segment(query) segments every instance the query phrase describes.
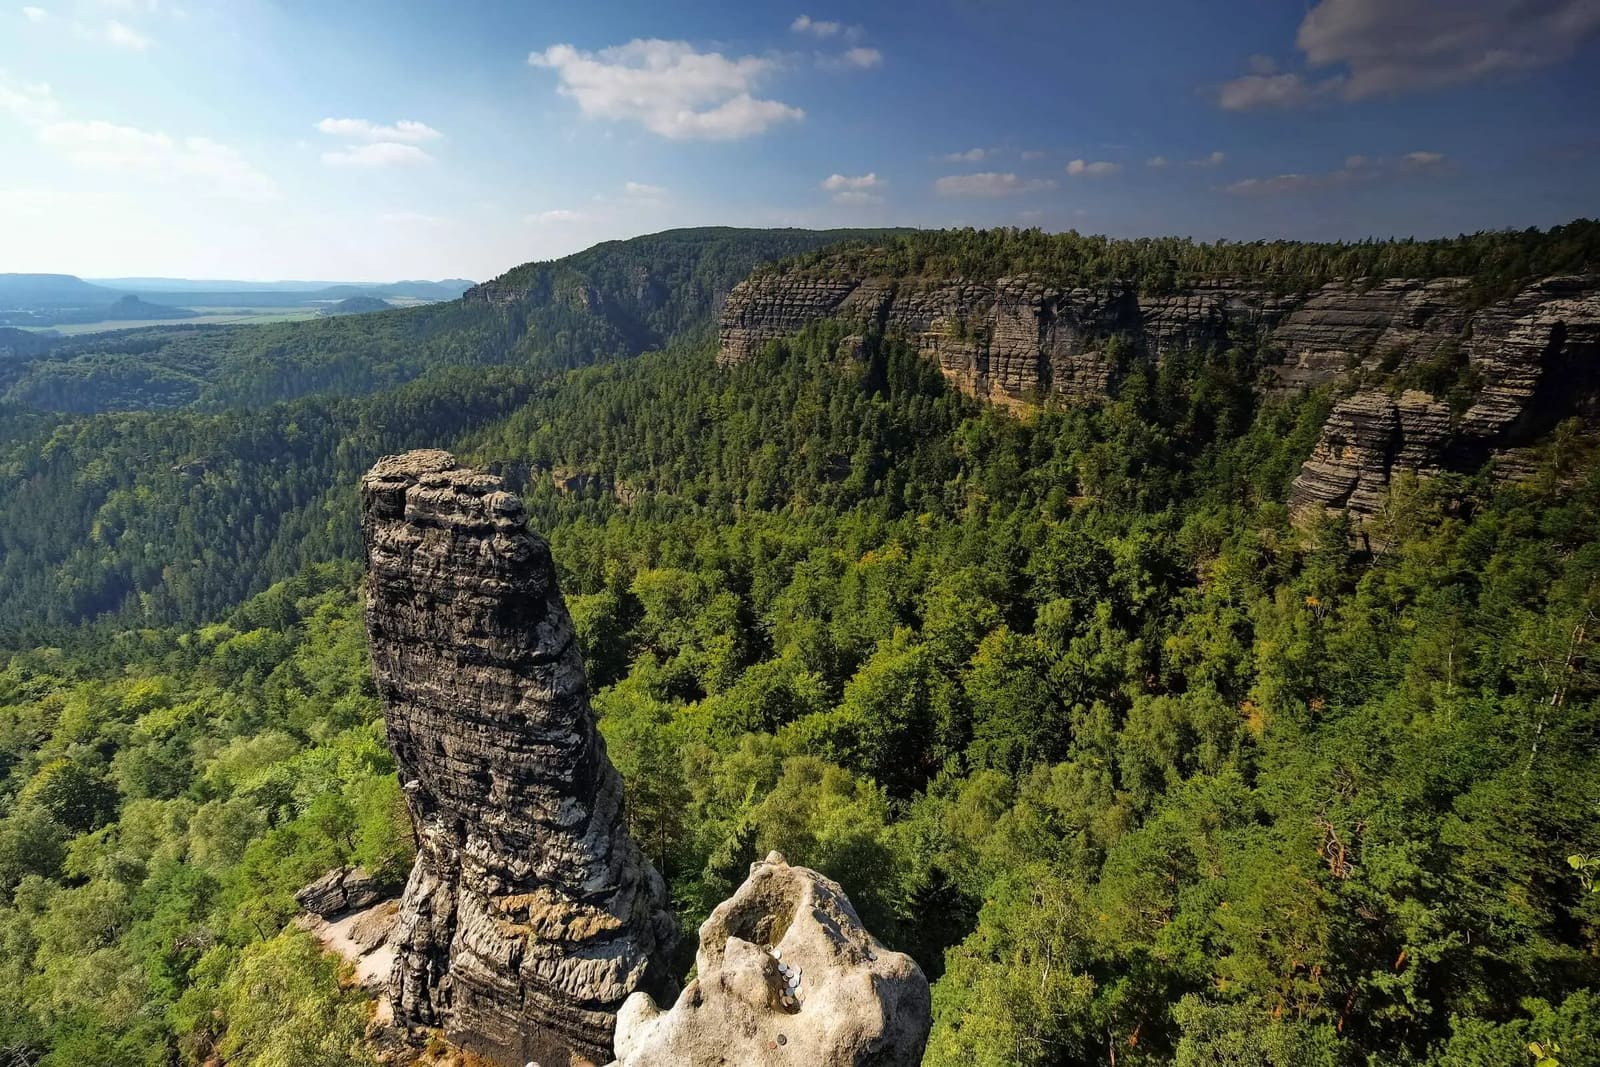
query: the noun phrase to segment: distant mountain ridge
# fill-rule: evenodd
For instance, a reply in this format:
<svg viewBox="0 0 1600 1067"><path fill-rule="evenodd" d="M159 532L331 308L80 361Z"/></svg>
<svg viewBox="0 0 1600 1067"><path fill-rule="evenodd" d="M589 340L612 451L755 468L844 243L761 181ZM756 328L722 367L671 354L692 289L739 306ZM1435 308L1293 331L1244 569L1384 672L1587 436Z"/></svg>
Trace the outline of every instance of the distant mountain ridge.
<svg viewBox="0 0 1600 1067"><path fill-rule="evenodd" d="M195 317L194 308L258 309L303 308L311 312L351 298L422 303L435 303L456 300L473 284L465 278L437 281L416 280L385 283L293 283L213 282L176 279L111 279L102 284L63 274L0 274L0 325L33 327L138 320L174 320ZM136 300L135 305L113 308L119 301Z"/></svg>

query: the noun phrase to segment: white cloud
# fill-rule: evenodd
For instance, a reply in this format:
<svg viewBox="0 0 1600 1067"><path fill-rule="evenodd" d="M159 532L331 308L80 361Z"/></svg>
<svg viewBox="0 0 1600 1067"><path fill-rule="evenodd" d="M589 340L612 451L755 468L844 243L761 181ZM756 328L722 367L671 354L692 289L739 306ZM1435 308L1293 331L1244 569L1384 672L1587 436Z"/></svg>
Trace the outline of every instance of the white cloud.
<svg viewBox="0 0 1600 1067"><path fill-rule="evenodd" d="M856 47L850 49L843 54L842 61L846 66L862 69L870 69L882 64L882 55L879 50L867 47Z"/></svg>
<svg viewBox="0 0 1600 1067"><path fill-rule="evenodd" d="M149 176L169 181L192 179L208 195L251 200L275 199L279 193L273 179L253 166L236 149L202 136L174 137L165 133L99 120L77 118L69 114L47 85L13 84L0 71L0 108L32 130L38 141L78 167Z"/></svg>
<svg viewBox="0 0 1600 1067"><path fill-rule="evenodd" d="M1449 160L1443 153L1416 150L1394 161L1362 155L1350 155L1340 169L1324 173L1288 173L1262 178L1248 178L1220 187L1223 192L1244 195L1267 195L1302 192L1375 181L1386 177L1416 175L1445 168Z"/></svg>
<svg viewBox="0 0 1600 1067"><path fill-rule="evenodd" d="M965 162L969 163L981 161L989 155L989 150L977 147L963 151L948 153L943 157L946 162Z"/></svg>
<svg viewBox="0 0 1600 1067"><path fill-rule="evenodd" d="M325 118L317 123L316 128L325 134L357 140L374 142L381 141L407 143L420 143L438 139L443 136L441 132L421 122L410 120L400 120L392 125L377 124L365 119L343 118Z"/></svg>
<svg viewBox="0 0 1600 1067"><path fill-rule="evenodd" d="M883 197L870 190L881 189L888 184L887 180L879 178L874 171L860 176L848 176L836 173L831 175L820 183L820 188L833 194L832 199L836 204L856 206L883 202Z"/></svg>
<svg viewBox="0 0 1600 1067"><path fill-rule="evenodd" d="M1295 173L1287 173L1265 178L1247 178L1222 187L1223 191L1236 194L1271 194L1298 191L1327 184L1327 177Z"/></svg>
<svg viewBox="0 0 1600 1067"><path fill-rule="evenodd" d="M152 42L150 38L118 20L107 20L104 28L106 39L115 46L137 51L141 51L149 47Z"/></svg>
<svg viewBox="0 0 1600 1067"><path fill-rule="evenodd" d="M25 6L21 8L21 12L27 20L36 24L45 21L48 17L48 13L45 9L34 6Z"/></svg>
<svg viewBox="0 0 1600 1067"><path fill-rule="evenodd" d="M1146 166L1154 168L1161 168L1167 166L1169 161L1163 156L1158 155L1150 157L1146 162Z"/></svg>
<svg viewBox="0 0 1600 1067"><path fill-rule="evenodd" d="M580 212L564 209L552 209L524 215L524 222L537 225L570 223L582 220L585 216Z"/></svg>
<svg viewBox="0 0 1600 1067"><path fill-rule="evenodd" d="M386 141L380 141L367 144L355 145L339 150L322 153L322 161L327 165L339 167L384 167L402 165L413 165L430 162L433 158L415 145Z"/></svg>
<svg viewBox="0 0 1600 1067"><path fill-rule="evenodd" d="M1109 161L1086 161L1082 159L1076 159L1069 162L1066 168L1068 174L1074 176L1104 176L1117 173L1122 169L1121 164Z"/></svg>
<svg viewBox="0 0 1600 1067"><path fill-rule="evenodd" d="M1055 188L1056 182L1046 179L1023 179L1013 173L984 172L972 174L941 177L934 182L935 190L941 196L999 197L1044 191Z"/></svg>
<svg viewBox="0 0 1600 1067"><path fill-rule="evenodd" d="M204 137L173 138L166 134L97 120L63 120L48 123L37 129L40 142L55 149L76 166L119 172L137 172L163 178L199 178L208 192L247 200L269 200L278 196L274 180L252 166L236 150Z"/></svg>
<svg viewBox="0 0 1600 1067"><path fill-rule="evenodd" d="M880 188L888 182L878 177L875 172L870 172L864 175L852 177L836 173L831 175L820 183L820 187L826 191L863 190Z"/></svg>
<svg viewBox="0 0 1600 1067"><path fill-rule="evenodd" d="M652 132L670 139L730 140L758 134L779 123L804 118L803 110L778 101L755 98L753 92L761 80L775 70L775 60L752 56L730 59L716 52L700 53L685 41L637 40L589 54L563 43L529 55L529 65L556 71L562 94L573 98L587 117L638 122Z"/></svg>
<svg viewBox="0 0 1600 1067"><path fill-rule="evenodd" d="M1212 152L1206 156L1186 161L1184 165L1194 167L1213 167L1221 165L1226 159L1225 153L1219 150Z"/></svg>
<svg viewBox="0 0 1600 1067"><path fill-rule="evenodd" d="M662 186L632 181L627 181L624 185L624 194L630 198L657 199L665 197L669 191Z"/></svg>
<svg viewBox="0 0 1600 1067"><path fill-rule="evenodd" d="M826 38L839 34L843 28L839 22L814 20L807 15L801 14L790 24L791 32L811 34L819 38Z"/></svg>
<svg viewBox="0 0 1600 1067"><path fill-rule="evenodd" d="M20 84L8 82L0 71L0 110L8 112L25 124L36 126L55 120L61 115L61 107L48 84Z"/></svg>
<svg viewBox="0 0 1600 1067"><path fill-rule="evenodd" d="M1309 68L1335 71L1319 80L1299 73L1279 73L1252 57L1252 73L1221 85L1217 101L1227 109L1301 106L1334 93L1350 101L1403 92L1430 90L1534 69L1570 60L1589 41L1600 36L1600 4L1593 0L1452 0L1320 0L1302 19L1295 40Z"/></svg>
<svg viewBox="0 0 1600 1067"><path fill-rule="evenodd" d="M1045 158L1047 153L1040 150L1026 150L1020 153L1020 158L1025 161L1034 161Z"/></svg>

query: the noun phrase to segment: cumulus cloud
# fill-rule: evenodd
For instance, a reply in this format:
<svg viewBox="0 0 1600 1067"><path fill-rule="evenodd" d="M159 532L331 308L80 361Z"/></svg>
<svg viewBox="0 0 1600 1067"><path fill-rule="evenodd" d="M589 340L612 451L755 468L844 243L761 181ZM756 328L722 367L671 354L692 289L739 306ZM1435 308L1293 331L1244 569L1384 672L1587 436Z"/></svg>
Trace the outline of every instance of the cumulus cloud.
<svg viewBox="0 0 1600 1067"><path fill-rule="evenodd" d="M323 153L322 161L329 166L374 168L411 165L430 162L433 157L415 145L388 141L378 141Z"/></svg>
<svg viewBox="0 0 1600 1067"><path fill-rule="evenodd" d="M1066 171L1071 176L1104 176L1117 173L1122 169L1121 164L1109 161L1086 161L1082 159L1074 159L1067 164Z"/></svg>
<svg viewBox="0 0 1600 1067"><path fill-rule="evenodd" d="M1227 157L1224 152L1218 150L1212 152L1205 156L1185 161L1185 166L1198 167L1213 167L1221 165Z"/></svg>
<svg viewBox="0 0 1600 1067"><path fill-rule="evenodd" d="M873 171L866 174L852 177L837 173L831 175L820 183L823 190L830 191L855 190L864 190L878 188L887 184L886 180L880 179Z"/></svg>
<svg viewBox="0 0 1600 1067"><path fill-rule="evenodd" d="M1321 173L1287 173L1266 177L1247 178L1221 187L1221 191L1241 195L1270 195L1310 191L1368 182L1399 175L1414 175L1446 168L1449 162L1443 153L1428 151L1414 151L1393 160L1356 154L1346 158L1341 169Z"/></svg>
<svg viewBox="0 0 1600 1067"><path fill-rule="evenodd" d="M812 35L821 38L827 38L839 34L843 28L840 22L814 20L807 15L801 14L791 23L790 28L792 32Z"/></svg>
<svg viewBox="0 0 1600 1067"><path fill-rule="evenodd" d="M1333 94L1350 101L1403 92L1429 90L1538 68L1570 60L1583 46L1600 35L1600 4L1592 0L1453 0L1321 0L1302 18L1295 40L1308 68L1332 71L1321 78L1299 73L1277 73L1252 59L1251 73L1222 85L1217 102L1229 109L1300 106Z"/></svg>
<svg viewBox="0 0 1600 1067"><path fill-rule="evenodd" d="M942 158L948 162L961 162L970 163L982 161L990 154L989 150L979 147L975 147L968 150L948 153Z"/></svg>
<svg viewBox="0 0 1600 1067"><path fill-rule="evenodd" d="M575 222L584 218L583 214L576 211L564 209L551 209L524 216L524 222L535 225L560 224Z"/></svg>
<svg viewBox="0 0 1600 1067"><path fill-rule="evenodd" d="M202 136L175 137L166 133L100 120L72 116L47 85L15 84L0 74L0 108L31 129L39 142L80 168L111 171L125 175L142 175L169 181L191 180L207 195L250 200L269 200L278 197L276 183L233 148Z"/></svg>
<svg viewBox="0 0 1600 1067"><path fill-rule="evenodd" d="M658 199L666 196L668 191L665 187L661 186L634 181L627 181L624 185L624 194L631 198Z"/></svg>
<svg viewBox="0 0 1600 1067"><path fill-rule="evenodd" d="M849 205L858 205L881 202L884 198L872 190L880 190L888 184L886 179L879 178L874 171L860 176L849 176L837 173L831 175L820 183L820 188L833 194L833 202Z"/></svg>
<svg viewBox="0 0 1600 1067"><path fill-rule="evenodd" d="M731 140L758 134L779 123L804 118L803 109L753 95L760 81L775 70L775 60L753 56L731 59L715 52L700 52L685 41L638 40L590 53L563 43L529 55L529 65L556 72L560 92L576 101L581 112L591 118L636 122L660 136L678 140Z"/></svg>
<svg viewBox="0 0 1600 1067"><path fill-rule="evenodd" d="M381 141L407 143L419 143L438 139L443 136L441 132L421 122L410 120L400 120L391 125L378 124L365 119L345 118L326 118L317 123L316 128L323 133L344 138L373 142Z"/></svg>
<svg viewBox="0 0 1600 1067"><path fill-rule="evenodd" d="M841 62L847 66L862 69L869 69L882 65L882 55L879 50L867 47L855 47L846 51L841 58Z"/></svg>
<svg viewBox="0 0 1600 1067"><path fill-rule="evenodd" d="M1147 158L1146 165L1153 168L1162 168L1168 165L1168 161L1166 157L1159 155Z"/></svg>
<svg viewBox="0 0 1600 1067"><path fill-rule="evenodd" d="M48 17L48 13L45 9L34 6L25 6L21 8L21 12L28 21L35 23L39 23L45 21Z"/></svg>
<svg viewBox="0 0 1600 1067"><path fill-rule="evenodd" d="M971 174L940 177L934 183L935 191L942 196L999 197L1044 191L1055 188L1056 182L1046 179L1024 179L1013 173L982 172Z"/></svg>
<svg viewBox="0 0 1600 1067"><path fill-rule="evenodd" d="M148 48L152 42L150 38L118 20L107 20L104 28L106 40L118 47L138 51Z"/></svg>

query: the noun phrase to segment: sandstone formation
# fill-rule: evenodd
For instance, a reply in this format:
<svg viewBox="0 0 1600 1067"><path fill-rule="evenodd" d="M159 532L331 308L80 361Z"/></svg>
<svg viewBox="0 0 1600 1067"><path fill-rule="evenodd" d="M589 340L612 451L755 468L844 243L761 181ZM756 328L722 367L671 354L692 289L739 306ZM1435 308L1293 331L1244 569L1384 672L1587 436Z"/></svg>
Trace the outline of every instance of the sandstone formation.
<svg viewBox="0 0 1600 1067"><path fill-rule="evenodd" d="M715 1065L786 1064L808 1067L913 1067L920 1062L931 1024L929 985L911 958L886 949L867 932L839 886L813 870L789 866L782 855L773 853L752 865L749 878L730 899L718 906L700 929L696 978L665 1012L647 994L637 993L626 1002L618 1019L616 1049L618 1067L711 1067Z"/></svg>
<svg viewBox="0 0 1600 1067"><path fill-rule="evenodd" d="M1600 424L1600 278L1550 278L1469 315L1459 311L1410 307L1414 319L1449 322L1468 336L1458 342L1476 387L1471 406L1456 416L1443 400L1416 389L1393 396L1388 390L1366 389L1339 401L1327 420L1318 444L1294 483L1290 502L1301 516L1323 509L1349 510L1359 522L1373 516L1381 507L1391 481L1403 471L1426 475L1442 469L1471 470L1492 458L1501 477L1522 477L1532 472L1527 447L1564 418L1576 417ZM1397 329L1390 325L1380 337L1393 341Z"/></svg>
<svg viewBox="0 0 1600 1067"><path fill-rule="evenodd" d="M1309 292L1284 294L1246 279L1214 278L1164 294L1141 294L1131 285L1068 288L1029 276L991 280L760 274L736 287L722 311L719 363L732 366L753 358L764 344L826 317L904 338L933 360L956 386L975 396L1006 404L1104 398L1132 358L1161 360L1179 351L1264 342L1275 358L1262 386L1283 396L1362 379L1392 383L1358 390L1337 403L1320 442L1293 488L1293 503L1302 516L1320 508L1349 509L1359 520L1373 515L1399 471L1471 470L1491 457L1508 477L1530 469L1526 446L1562 418L1578 414L1600 422L1600 277L1556 277L1534 282L1512 297L1473 310L1467 305L1465 279L1382 279L1329 283ZM1475 393L1468 409L1452 413L1445 397L1392 385L1412 368L1463 355Z"/></svg>
<svg viewBox="0 0 1600 1067"><path fill-rule="evenodd" d="M296 893L296 902L309 913L329 919L351 910L366 908L383 898L383 894L376 882L360 867L342 867L334 869Z"/></svg>
<svg viewBox="0 0 1600 1067"><path fill-rule="evenodd" d="M663 962L674 936L662 880L627 835L621 820L622 787L591 717L581 659L546 544L526 529L522 503L494 477L461 468L447 452L420 451L381 460L362 482L363 529L368 571L366 610L373 669L420 845L389 945L396 954L389 987L397 1023L441 1027L455 1043L508 1067L534 1062L553 1067L609 1061L616 1009L636 990L665 995L672 983Z"/></svg>

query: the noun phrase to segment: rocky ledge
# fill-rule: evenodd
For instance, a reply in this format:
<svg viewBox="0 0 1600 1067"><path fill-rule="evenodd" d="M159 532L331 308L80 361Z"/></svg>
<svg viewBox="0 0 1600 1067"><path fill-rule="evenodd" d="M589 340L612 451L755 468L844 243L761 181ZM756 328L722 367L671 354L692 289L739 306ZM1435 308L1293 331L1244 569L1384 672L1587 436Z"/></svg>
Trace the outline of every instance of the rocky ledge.
<svg viewBox="0 0 1600 1067"><path fill-rule="evenodd" d="M1326 421L1320 439L1293 485L1290 501L1301 519L1325 510L1346 510L1361 524L1381 511L1392 480L1404 473L1427 475L1442 470L1472 471L1491 458L1500 474L1517 478L1528 473L1526 450L1565 418L1577 418L1600 427L1600 278L1549 278L1527 288L1512 299L1490 305L1463 320L1468 334L1460 344L1469 379L1476 384L1469 404L1453 413L1444 399L1420 390L1363 389L1338 401Z"/></svg>
<svg viewBox="0 0 1600 1067"><path fill-rule="evenodd" d="M445 451L417 451L380 460L362 482L363 530L367 564L366 616L373 670L420 847L388 942L395 955L389 989L397 1024L442 1028L456 1044L506 1067L603 1063L610 1061L615 1011L636 990L666 997L674 986L665 962L675 935L663 882L627 834L621 818L622 787L590 713L583 665L546 543L526 529L523 505L494 477L463 468Z"/></svg>
<svg viewBox="0 0 1600 1067"><path fill-rule="evenodd" d="M931 1024L929 984L918 966L907 956L887 949L867 932L839 885L810 869L792 866L776 851L752 865L750 876L731 898L717 907L700 929L695 978L666 1012L647 994L637 993L624 1004L616 1031L617 1067L709 1067L739 1064L791 1064L812 1067L912 1067L920 1062Z"/></svg>

